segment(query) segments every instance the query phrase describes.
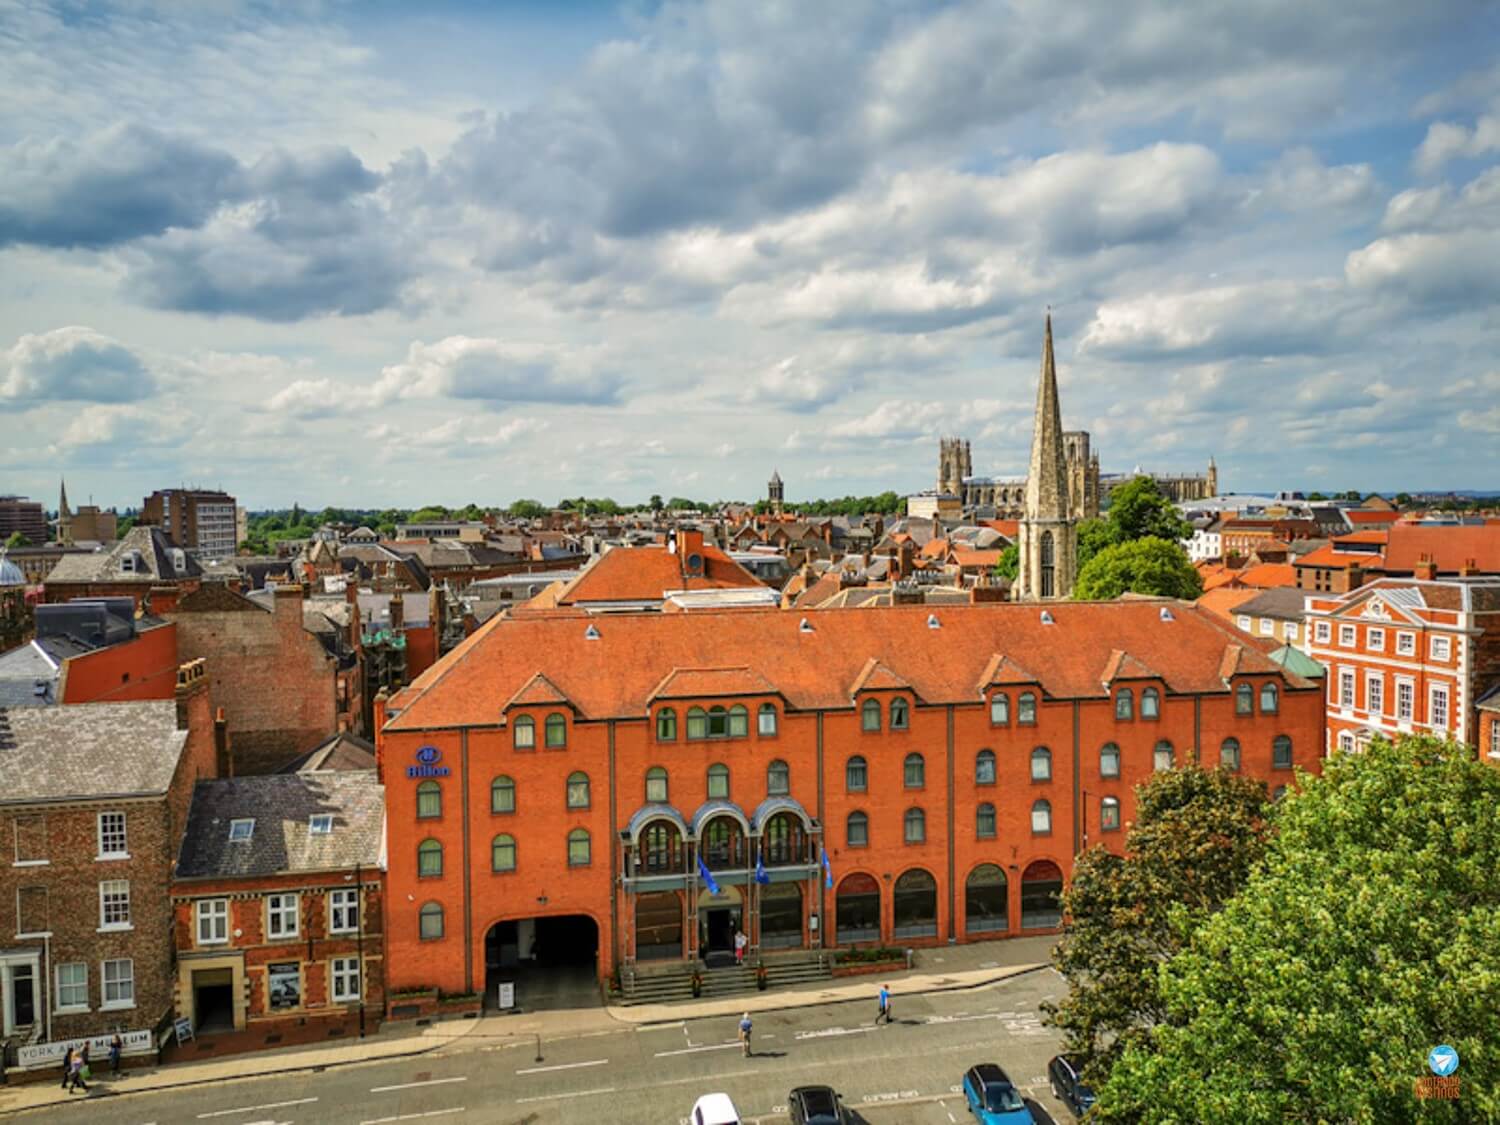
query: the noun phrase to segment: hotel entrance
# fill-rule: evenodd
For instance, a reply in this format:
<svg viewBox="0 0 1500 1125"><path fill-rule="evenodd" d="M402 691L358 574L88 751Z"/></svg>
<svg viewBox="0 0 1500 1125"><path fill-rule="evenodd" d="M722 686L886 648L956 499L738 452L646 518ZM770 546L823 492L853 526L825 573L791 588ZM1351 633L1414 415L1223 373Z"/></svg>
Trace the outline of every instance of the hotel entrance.
<svg viewBox="0 0 1500 1125"><path fill-rule="evenodd" d="M698 900L699 936L699 955L708 964L733 962L734 938L737 930L743 929L742 891L737 886L721 886L719 894L713 895L703 894Z"/></svg>

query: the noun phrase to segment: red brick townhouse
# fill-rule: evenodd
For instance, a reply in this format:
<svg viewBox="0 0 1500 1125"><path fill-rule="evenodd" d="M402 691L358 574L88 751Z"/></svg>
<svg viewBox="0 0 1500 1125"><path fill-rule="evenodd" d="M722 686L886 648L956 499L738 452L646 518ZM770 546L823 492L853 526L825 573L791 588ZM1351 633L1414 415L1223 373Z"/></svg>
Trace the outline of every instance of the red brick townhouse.
<svg viewBox="0 0 1500 1125"><path fill-rule="evenodd" d="M1309 654L1328 669L1327 734L1330 748L1353 750L1378 735L1393 739L1401 733L1429 733L1479 746L1482 739L1480 700L1500 682L1500 578L1426 580L1382 578L1346 594L1308 595L1307 627L1311 635Z"/></svg>
<svg viewBox="0 0 1500 1125"><path fill-rule="evenodd" d="M1235 628L1180 601L1132 599L1117 602L883 607L850 612L747 611L601 617L566 612L493 619L415 682L381 705L377 756L386 790L388 837L387 987L477 991L516 960L577 958L603 975L635 959L691 959L727 948L740 927L757 948L815 948L875 941L932 944L1050 930L1060 921L1056 901L1074 855L1090 841L1119 842L1134 812L1132 786L1154 771L1190 761L1225 762L1278 788L1321 759L1323 711L1320 686L1285 671Z"/></svg>
<svg viewBox="0 0 1500 1125"><path fill-rule="evenodd" d="M383 1010L383 790L373 770L317 770L274 775L203 781L196 788L172 887L175 947L177 952L176 1013L192 1021L195 1036L231 1031L250 1032L233 1041L233 1049L259 1048L315 1023L319 1038L377 1027Z"/></svg>

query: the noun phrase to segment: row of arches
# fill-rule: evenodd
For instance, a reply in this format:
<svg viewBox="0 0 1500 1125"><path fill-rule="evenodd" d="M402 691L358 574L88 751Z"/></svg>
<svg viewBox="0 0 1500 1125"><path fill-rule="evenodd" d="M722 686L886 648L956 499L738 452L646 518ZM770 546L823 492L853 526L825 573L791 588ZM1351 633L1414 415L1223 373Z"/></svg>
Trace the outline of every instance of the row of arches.
<svg viewBox="0 0 1500 1125"><path fill-rule="evenodd" d="M649 816L632 836L636 875L682 874L688 871L687 839L677 818L664 815ZM753 863L752 837L736 816L722 814L708 817L702 824L696 836L698 855L711 871L746 869ZM769 868L810 862L812 837L804 817L788 809L769 816L759 830L759 861Z"/></svg>
<svg viewBox="0 0 1500 1125"><path fill-rule="evenodd" d="M846 875L838 884L835 897L835 941L840 945L882 940L883 890L873 874L857 872ZM938 936L937 878L923 868L911 868L895 879L890 893L892 910L891 938L899 940ZM964 932L968 934L1005 932L1010 929L1009 881L1004 870L996 864L982 863L971 870L965 881L963 901ZM1060 897L1063 884L1062 870L1052 861L1040 860L1032 862L1021 874L1020 897L1020 929L1027 930L1051 929L1061 923Z"/></svg>

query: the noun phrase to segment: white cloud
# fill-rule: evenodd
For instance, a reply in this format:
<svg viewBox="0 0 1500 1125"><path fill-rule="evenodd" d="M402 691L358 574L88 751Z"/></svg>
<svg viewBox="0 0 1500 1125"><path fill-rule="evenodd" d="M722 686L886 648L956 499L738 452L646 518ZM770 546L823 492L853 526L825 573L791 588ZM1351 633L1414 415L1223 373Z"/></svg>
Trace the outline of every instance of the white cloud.
<svg viewBox="0 0 1500 1125"><path fill-rule="evenodd" d="M1479 117L1473 127L1450 122L1435 122L1430 125L1427 133L1414 158L1414 164L1418 172L1424 175L1432 175L1440 171L1445 164L1459 158L1476 158L1500 151L1500 115L1487 114Z"/></svg>
<svg viewBox="0 0 1500 1125"><path fill-rule="evenodd" d="M624 381L618 375L595 368L588 355L568 354L549 346L453 335L430 345L418 341L411 344L405 362L385 366L372 392L377 404L400 398L424 398L443 396L498 405L517 403L609 404L617 401Z"/></svg>
<svg viewBox="0 0 1500 1125"><path fill-rule="evenodd" d="M23 405L59 400L110 403L137 401L151 397L157 389L155 379L139 355L118 342L85 326L70 326L38 334L25 334L0 360L0 399Z"/></svg>

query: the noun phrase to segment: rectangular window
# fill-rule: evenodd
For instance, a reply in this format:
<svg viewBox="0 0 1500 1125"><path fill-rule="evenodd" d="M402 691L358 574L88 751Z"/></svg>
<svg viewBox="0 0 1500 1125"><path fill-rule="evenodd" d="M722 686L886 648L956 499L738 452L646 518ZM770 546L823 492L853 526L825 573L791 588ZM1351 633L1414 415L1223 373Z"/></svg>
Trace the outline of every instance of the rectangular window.
<svg viewBox="0 0 1500 1125"><path fill-rule="evenodd" d="M100 930L131 929L130 914L130 893L128 880L110 880L99 883L100 917Z"/></svg>
<svg viewBox="0 0 1500 1125"><path fill-rule="evenodd" d="M15 850L15 863L19 865L39 865L48 863L46 823L45 816L41 815L16 816L13 821Z"/></svg>
<svg viewBox="0 0 1500 1125"><path fill-rule="evenodd" d="M126 831L126 814L121 811L100 813L98 817L97 835L98 839L98 859L128 858Z"/></svg>
<svg viewBox="0 0 1500 1125"><path fill-rule="evenodd" d="M87 1011L89 1003L87 963L82 962L71 962L58 965L56 971L57 981L56 1010L60 1012L67 1011Z"/></svg>
<svg viewBox="0 0 1500 1125"><path fill-rule="evenodd" d="M1339 703L1342 708L1353 708L1355 704L1355 674L1353 670L1345 669L1340 671L1340 690Z"/></svg>
<svg viewBox="0 0 1500 1125"><path fill-rule="evenodd" d="M297 937L299 930L299 899L297 894L275 894L269 896L267 901L268 919L268 935L273 938L282 938Z"/></svg>
<svg viewBox="0 0 1500 1125"><path fill-rule="evenodd" d="M357 1001L360 997L360 967L358 958L349 957L332 959L332 997L335 1002Z"/></svg>
<svg viewBox="0 0 1500 1125"><path fill-rule="evenodd" d="M1243 631L1251 631L1252 623L1250 616L1246 615L1239 615L1237 621L1237 626Z"/></svg>
<svg viewBox="0 0 1500 1125"><path fill-rule="evenodd" d="M135 1003L133 967L133 961L128 958L103 961L102 966L103 994L103 1009L117 1009L134 1007Z"/></svg>
<svg viewBox="0 0 1500 1125"><path fill-rule="evenodd" d="M1357 631L1355 625L1340 625L1339 632L1339 643L1340 647L1351 648L1355 647Z"/></svg>
<svg viewBox="0 0 1500 1125"><path fill-rule="evenodd" d="M1414 684L1409 680L1397 680L1397 716L1398 720L1412 721L1414 706Z"/></svg>
<svg viewBox="0 0 1500 1125"><path fill-rule="evenodd" d="M1299 625L1295 622L1288 622L1285 627L1285 638L1289 641L1294 641L1298 639L1299 635Z"/></svg>
<svg viewBox="0 0 1500 1125"><path fill-rule="evenodd" d="M309 835L324 835L331 834L333 826L333 816L329 814L312 814L309 819Z"/></svg>
<svg viewBox="0 0 1500 1125"><path fill-rule="evenodd" d="M1265 636L1269 636L1273 635L1274 624L1272 620L1268 618L1261 618L1258 623L1258 630L1260 635Z"/></svg>
<svg viewBox="0 0 1500 1125"><path fill-rule="evenodd" d="M1397 654L1403 656L1410 656L1415 655L1416 647L1416 634L1411 632L1397 632Z"/></svg>
<svg viewBox="0 0 1500 1125"><path fill-rule="evenodd" d="M1446 729L1449 719L1449 694L1447 686L1434 685L1430 686L1429 706L1429 721L1432 726Z"/></svg>
<svg viewBox="0 0 1500 1125"><path fill-rule="evenodd" d="M16 933L18 937L46 934L50 932L49 889L45 886L25 886L17 888L17 922Z"/></svg>
<svg viewBox="0 0 1500 1125"><path fill-rule="evenodd" d="M341 934L357 932L359 925L359 891L353 887L330 891L329 905L330 915L330 934Z"/></svg>
<svg viewBox="0 0 1500 1125"><path fill-rule="evenodd" d="M228 942L228 916L229 912L227 899L207 899L196 902L196 917L197 945L223 944Z"/></svg>
<svg viewBox="0 0 1500 1125"><path fill-rule="evenodd" d="M1330 623L1326 621L1319 621L1314 623L1314 629L1315 641L1319 643L1326 643L1330 640L1331 628Z"/></svg>
<svg viewBox="0 0 1500 1125"><path fill-rule="evenodd" d="M1383 675L1370 673L1367 677L1366 692L1367 690L1366 708L1372 714L1381 714L1383 710Z"/></svg>
<svg viewBox="0 0 1500 1125"><path fill-rule="evenodd" d="M1367 630L1367 645L1370 650L1375 651L1384 651L1385 647L1385 629L1376 627L1369 627Z"/></svg>
<svg viewBox="0 0 1500 1125"><path fill-rule="evenodd" d="M247 843L252 839L255 822L253 818L231 819L229 830L229 841L237 843Z"/></svg>
<svg viewBox="0 0 1500 1125"><path fill-rule="evenodd" d="M1451 637L1435 635L1430 638L1430 656L1434 661L1446 662L1450 659L1451 651Z"/></svg>

